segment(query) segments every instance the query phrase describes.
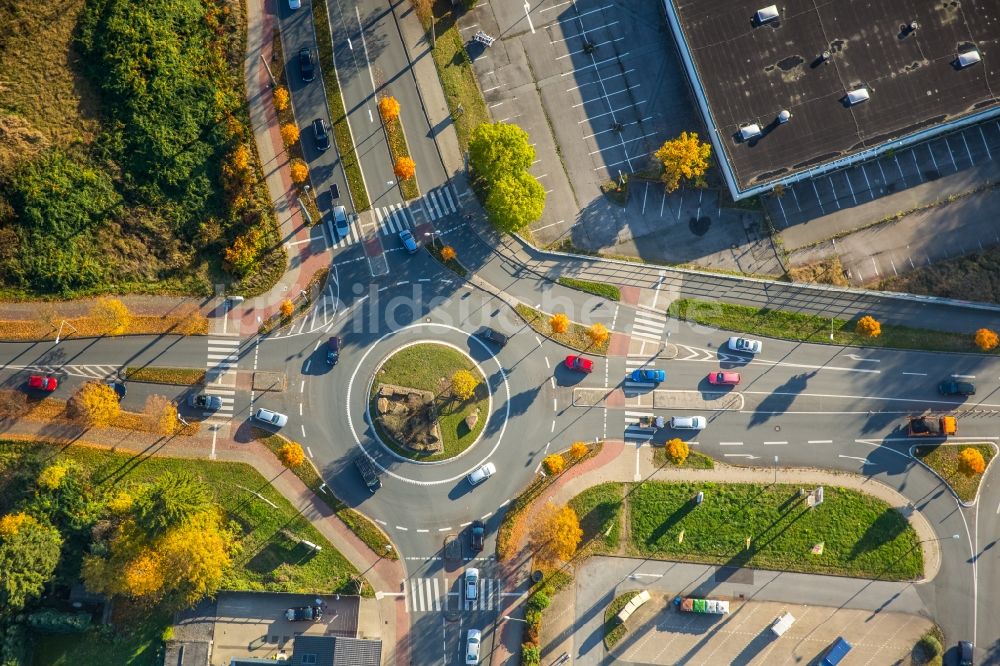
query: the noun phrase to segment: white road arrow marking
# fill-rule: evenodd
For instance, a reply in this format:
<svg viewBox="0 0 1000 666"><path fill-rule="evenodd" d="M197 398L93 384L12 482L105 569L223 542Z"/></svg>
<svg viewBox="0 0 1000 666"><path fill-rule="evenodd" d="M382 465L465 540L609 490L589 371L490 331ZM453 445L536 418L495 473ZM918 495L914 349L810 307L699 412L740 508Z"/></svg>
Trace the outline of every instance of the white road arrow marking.
<svg viewBox="0 0 1000 666"><path fill-rule="evenodd" d="M870 461L866 458L862 457L850 456L842 454L838 454L838 457L842 458L851 459L866 463Z"/></svg>
<svg viewBox="0 0 1000 666"><path fill-rule="evenodd" d="M758 459L761 457L748 454L733 454L725 453L723 457L737 457L746 458L752 460Z"/></svg>
<svg viewBox="0 0 1000 666"><path fill-rule="evenodd" d="M842 355L852 359L856 361L873 362L877 363L881 361L878 359L869 358L861 357L856 354L850 353L852 354L844 354Z"/></svg>

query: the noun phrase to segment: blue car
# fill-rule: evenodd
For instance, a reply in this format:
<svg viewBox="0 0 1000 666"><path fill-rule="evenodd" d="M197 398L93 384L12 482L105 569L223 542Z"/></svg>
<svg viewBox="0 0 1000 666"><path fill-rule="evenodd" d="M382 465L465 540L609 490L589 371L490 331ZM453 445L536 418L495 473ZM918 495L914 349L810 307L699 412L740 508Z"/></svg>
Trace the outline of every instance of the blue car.
<svg viewBox="0 0 1000 666"><path fill-rule="evenodd" d="M418 249L416 242L412 234L409 230L404 230L399 233L399 237L405 249L411 254L416 253Z"/></svg>
<svg viewBox="0 0 1000 666"><path fill-rule="evenodd" d="M631 380L635 382L646 382L659 383L665 381L665 371L657 369L638 369L633 371L631 375Z"/></svg>

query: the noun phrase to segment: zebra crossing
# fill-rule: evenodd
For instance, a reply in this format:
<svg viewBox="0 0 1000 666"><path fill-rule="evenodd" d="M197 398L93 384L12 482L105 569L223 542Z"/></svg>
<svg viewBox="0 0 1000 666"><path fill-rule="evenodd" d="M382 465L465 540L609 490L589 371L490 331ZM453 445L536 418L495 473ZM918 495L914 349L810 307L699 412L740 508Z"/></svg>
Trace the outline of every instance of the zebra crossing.
<svg viewBox="0 0 1000 666"><path fill-rule="evenodd" d="M501 595L501 581L496 579L480 579L477 599L471 600L464 598L464 592L450 591L447 579L440 577L421 578L417 577L404 581L404 593L407 600L406 608L408 612L471 611L485 611L498 609ZM456 588L464 591L464 578L460 577L455 583Z"/></svg>
<svg viewBox="0 0 1000 666"><path fill-rule="evenodd" d="M214 337L207 340L206 383L205 392L220 397L223 406L218 410L201 414L210 422L226 422L232 419L234 412L239 355L241 340L237 337L228 338L220 337Z"/></svg>
<svg viewBox="0 0 1000 666"><path fill-rule="evenodd" d="M625 423L624 438L625 442L639 445L651 441L656 431L655 427L644 427L639 423L643 419L653 420L654 414L650 412L643 412L625 411Z"/></svg>
<svg viewBox="0 0 1000 666"><path fill-rule="evenodd" d="M667 318L664 313L639 305L638 304L630 333L632 337L657 344L663 341Z"/></svg>
<svg viewBox="0 0 1000 666"><path fill-rule="evenodd" d="M5 369L14 370L22 370L38 374L80 377L86 379L106 380L118 375L122 368L112 365L79 365L73 364L56 366L41 364L33 364L31 365L7 365Z"/></svg>
<svg viewBox="0 0 1000 666"><path fill-rule="evenodd" d="M407 203L397 203L373 208L377 233L382 236L389 236L397 234L402 230L416 227L417 219L435 221L459 211L458 198L453 192L450 184L432 190ZM343 238L337 239L332 246L337 249L360 242L364 235L359 223L355 222L350 225L348 234ZM327 221L331 237L336 238L332 221Z"/></svg>

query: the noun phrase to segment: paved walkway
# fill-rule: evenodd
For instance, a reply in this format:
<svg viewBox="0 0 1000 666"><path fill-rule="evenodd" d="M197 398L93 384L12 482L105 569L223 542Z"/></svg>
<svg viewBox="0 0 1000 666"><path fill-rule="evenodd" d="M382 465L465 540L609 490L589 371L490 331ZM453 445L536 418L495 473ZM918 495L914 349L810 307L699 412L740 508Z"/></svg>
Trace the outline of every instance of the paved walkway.
<svg viewBox="0 0 1000 666"><path fill-rule="evenodd" d="M218 440L213 444L210 434L205 433L192 437L165 437L148 433L114 429L88 429L69 424L56 426L48 423L30 422L6 423L0 433L6 439L68 444L135 453L139 464L144 457L154 456L207 459L248 464L254 468L312 524L369 582L376 592L383 645L383 665L388 666L409 664L409 620L400 586L406 575L402 561L387 560L374 553L296 476L281 464L271 451L258 442L240 443L230 440Z"/></svg>
<svg viewBox="0 0 1000 666"><path fill-rule="evenodd" d="M521 525L531 524L531 517L549 501L563 505L585 489L605 482L646 480L667 481L707 481L725 483L748 483L771 484L774 479L774 470L769 468L733 467L716 462L714 469L705 470L659 467L653 463L653 450L650 446L637 448L620 441L606 441L598 455L564 472L522 515ZM903 496L893 489L869 477L816 469L779 469L777 482L812 487L820 485L842 487L864 492L882 499L905 515L921 541L925 565L925 581L932 580L940 568L941 554L936 535L926 518ZM545 652L553 658L565 651L572 652L572 613L556 613L558 625L546 627L546 637L555 638L556 644L545 645ZM527 530L522 530L517 554L511 561L504 563L505 573L519 586L526 582L530 573L531 553L527 542ZM509 622L502 625L501 642L492 664L506 664L512 654L516 654L521 628ZM513 615L524 598L510 598L501 614Z"/></svg>

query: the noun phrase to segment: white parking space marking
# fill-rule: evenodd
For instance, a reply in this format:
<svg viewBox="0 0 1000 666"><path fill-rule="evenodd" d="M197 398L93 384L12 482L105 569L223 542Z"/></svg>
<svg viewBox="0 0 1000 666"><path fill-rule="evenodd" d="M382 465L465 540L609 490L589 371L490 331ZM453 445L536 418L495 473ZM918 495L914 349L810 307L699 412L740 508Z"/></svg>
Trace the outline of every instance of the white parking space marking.
<svg viewBox="0 0 1000 666"><path fill-rule="evenodd" d="M978 129L989 159L992 160L992 156L989 147L984 131L981 125L978 128Z"/></svg>

